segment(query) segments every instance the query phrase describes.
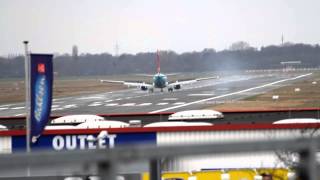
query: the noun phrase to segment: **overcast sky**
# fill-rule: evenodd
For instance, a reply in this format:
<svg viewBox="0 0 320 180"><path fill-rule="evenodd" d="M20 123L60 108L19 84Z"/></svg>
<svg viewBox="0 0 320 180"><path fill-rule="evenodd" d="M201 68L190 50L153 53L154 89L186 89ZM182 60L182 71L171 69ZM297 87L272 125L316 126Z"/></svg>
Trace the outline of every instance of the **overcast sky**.
<svg viewBox="0 0 320 180"><path fill-rule="evenodd" d="M200 51L206 48L213 48L217 50L221 50L229 47L231 43L241 40L249 42L252 46L259 47L274 44L280 44L282 33L286 41L316 44L320 42L320 27L319 18L320 0L157 0L116 0L112 1L102 0L0 0L0 55L5 55L13 53L23 53L22 40L30 40L30 47L33 52L46 53L54 52L63 53L71 53L72 45L77 45L80 53L100 53L104 52L115 53L115 46L118 41L120 53L132 53L161 50L173 50L179 53L189 51Z"/></svg>

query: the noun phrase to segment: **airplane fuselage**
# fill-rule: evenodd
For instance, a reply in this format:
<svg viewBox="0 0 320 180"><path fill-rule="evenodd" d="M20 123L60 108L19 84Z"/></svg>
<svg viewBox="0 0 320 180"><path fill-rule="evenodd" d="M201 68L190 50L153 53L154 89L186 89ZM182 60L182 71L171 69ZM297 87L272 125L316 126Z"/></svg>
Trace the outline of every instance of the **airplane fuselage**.
<svg viewBox="0 0 320 180"><path fill-rule="evenodd" d="M153 77L153 84L154 88L162 88L160 89L167 87L168 83L167 76L163 74L159 73L157 75L156 73Z"/></svg>

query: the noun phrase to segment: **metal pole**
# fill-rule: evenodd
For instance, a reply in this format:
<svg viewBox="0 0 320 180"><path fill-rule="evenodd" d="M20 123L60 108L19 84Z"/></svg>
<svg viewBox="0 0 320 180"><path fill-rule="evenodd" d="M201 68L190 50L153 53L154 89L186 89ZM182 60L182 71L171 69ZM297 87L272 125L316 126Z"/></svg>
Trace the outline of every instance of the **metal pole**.
<svg viewBox="0 0 320 180"><path fill-rule="evenodd" d="M31 152L30 143L30 65L29 56L28 45L28 41L24 41L25 49L25 93L25 101L26 121L26 149L27 153Z"/></svg>
<svg viewBox="0 0 320 180"><path fill-rule="evenodd" d="M103 162L98 162L98 175L100 176L101 180L116 180L116 170L117 172L116 166L116 162L114 161L105 161Z"/></svg>
<svg viewBox="0 0 320 180"><path fill-rule="evenodd" d="M301 151L299 153L300 157L300 161L298 166L297 169L299 179L316 180L317 178L317 174L316 157L316 153L317 145L315 140L313 140L310 145Z"/></svg>
<svg viewBox="0 0 320 180"><path fill-rule="evenodd" d="M150 179L153 180L161 180L161 174L160 161L157 159L151 159L150 162L150 168L149 166L150 170L149 168L150 174Z"/></svg>
<svg viewBox="0 0 320 180"><path fill-rule="evenodd" d="M312 180L316 180L318 176L317 175L317 164L316 159L317 145L317 141L312 139L311 144L309 147L309 152L310 156L309 154L308 165L308 172L310 175L310 179Z"/></svg>

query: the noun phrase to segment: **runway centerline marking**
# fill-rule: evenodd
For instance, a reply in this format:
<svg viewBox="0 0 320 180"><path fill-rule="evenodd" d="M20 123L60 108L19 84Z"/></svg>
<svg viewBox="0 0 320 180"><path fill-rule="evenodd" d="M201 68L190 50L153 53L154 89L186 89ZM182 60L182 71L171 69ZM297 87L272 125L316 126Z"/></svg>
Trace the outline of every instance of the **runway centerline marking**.
<svg viewBox="0 0 320 180"><path fill-rule="evenodd" d="M174 101L178 99L179 98L164 98L163 101Z"/></svg>
<svg viewBox="0 0 320 180"><path fill-rule="evenodd" d="M15 107L10 109L14 110L24 109L26 107Z"/></svg>
<svg viewBox="0 0 320 180"><path fill-rule="evenodd" d="M87 106L91 107L100 106L103 104L101 103L92 103Z"/></svg>
<svg viewBox="0 0 320 180"><path fill-rule="evenodd" d="M105 97L99 96L84 96L76 99L79 100L84 100L97 99L102 99Z"/></svg>
<svg viewBox="0 0 320 180"><path fill-rule="evenodd" d="M215 94L208 94L210 93L204 94L206 93L202 94L198 93L200 94L188 94L188 96L213 96Z"/></svg>
<svg viewBox="0 0 320 180"><path fill-rule="evenodd" d="M127 104L123 104L120 106L135 106L135 103L125 103Z"/></svg>
<svg viewBox="0 0 320 180"><path fill-rule="evenodd" d="M186 104L186 102L178 102L174 103L174 105L179 105Z"/></svg>
<svg viewBox="0 0 320 180"><path fill-rule="evenodd" d="M163 103L159 103L156 105L167 105L169 103L165 102L161 102Z"/></svg>
<svg viewBox="0 0 320 180"><path fill-rule="evenodd" d="M69 104L71 105L66 105L62 108L68 109L69 108L76 108L78 106L75 104Z"/></svg>
<svg viewBox="0 0 320 180"><path fill-rule="evenodd" d="M248 92L254 90L259 89L284 82L294 80L311 75L313 74L311 73L307 73L309 74L306 74L291 78L281 80L266 84L250 88L238 91L235 92L222 95L213 97L200 100L195 101L180 105L171 107L158 110L150 112L149 113L149 114L161 112L187 106L194 104L195 104L207 101L221 98L234 95L239 94L246 92Z"/></svg>
<svg viewBox="0 0 320 180"><path fill-rule="evenodd" d="M118 106L118 103L108 103L110 104L106 104L105 106Z"/></svg>
<svg viewBox="0 0 320 180"><path fill-rule="evenodd" d="M153 104L151 103L144 103L137 105L138 106L148 106Z"/></svg>

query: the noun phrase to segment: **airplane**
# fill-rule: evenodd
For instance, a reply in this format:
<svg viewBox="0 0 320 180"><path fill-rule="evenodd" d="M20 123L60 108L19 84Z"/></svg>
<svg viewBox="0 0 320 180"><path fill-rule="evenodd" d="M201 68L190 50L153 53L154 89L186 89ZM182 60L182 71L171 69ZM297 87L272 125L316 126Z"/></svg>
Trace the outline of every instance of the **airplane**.
<svg viewBox="0 0 320 180"><path fill-rule="evenodd" d="M105 82L112 83L121 83L125 85L130 86L137 87L143 91L149 91L150 93L154 92L155 87L156 88L160 89L161 92L163 92L163 89L167 88L168 92L173 92L173 90L178 90L182 88L182 85L189 84L199 81L217 78L218 77L210 77L194 79L192 80L178 81L171 83L168 82L168 79L166 74L161 73L160 68L160 60L159 51L157 51L157 60L156 58L157 66L157 73L152 77L153 83L151 84L143 82L132 82L126 81L106 80L100 80L101 83ZM169 75L174 75L178 73L173 73L175 74L171 74Z"/></svg>

